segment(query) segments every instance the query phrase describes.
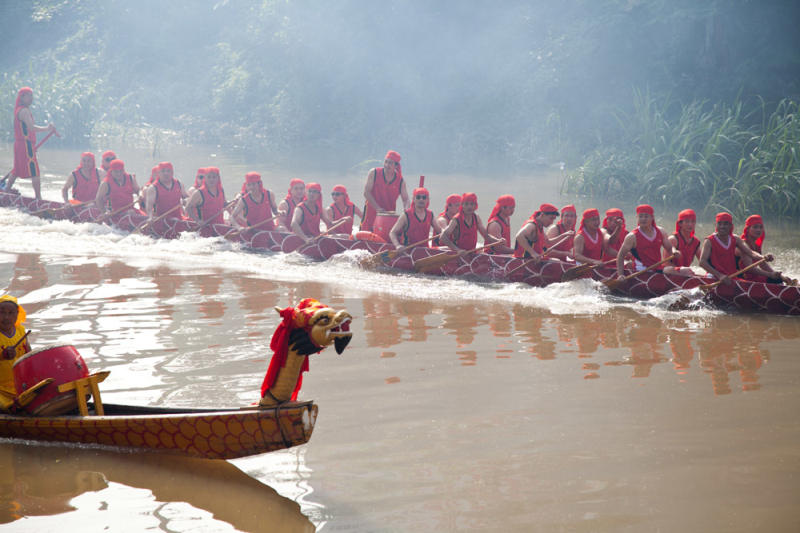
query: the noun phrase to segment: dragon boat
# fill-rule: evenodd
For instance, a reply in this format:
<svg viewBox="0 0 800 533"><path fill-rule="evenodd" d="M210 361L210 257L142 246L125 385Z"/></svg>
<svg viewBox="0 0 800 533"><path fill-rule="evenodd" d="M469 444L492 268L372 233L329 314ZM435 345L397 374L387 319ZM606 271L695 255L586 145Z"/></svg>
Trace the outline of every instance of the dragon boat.
<svg viewBox="0 0 800 533"><path fill-rule="evenodd" d="M560 282L563 274L575 263L550 260L528 265L529 260L508 255L474 253L456 258L440 267L427 271L428 275L447 276L464 276L489 281L523 283L537 288ZM394 246L381 242L324 237L308 247L296 235L270 231L248 230L230 239L245 247L283 253L297 252L314 259L325 260L349 250L364 250L372 254L394 250ZM718 286L706 296L715 305L728 306L745 310L777 314L800 315L800 287L738 280L728 286ZM707 278L670 275L656 272L648 273L623 283L616 290L634 298L646 299L663 296L674 291L691 291L708 282ZM413 272L419 261L443 252L436 248L418 247L385 263L382 268ZM45 209L61 209L65 204L4 193L0 193L0 206L18 208L30 212ZM194 227L194 223L178 219L165 219L155 223L150 229L151 235L163 238L175 238L182 232ZM101 213L95 208L84 207L56 213L54 219L67 219L77 222L91 222ZM112 220L121 230L132 231L146 222L146 216L134 214L115 215ZM198 234L205 237L223 237L234 230L231 226L218 224L204 227ZM590 277L600 283L615 278L616 270L610 268L594 269Z"/></svg>

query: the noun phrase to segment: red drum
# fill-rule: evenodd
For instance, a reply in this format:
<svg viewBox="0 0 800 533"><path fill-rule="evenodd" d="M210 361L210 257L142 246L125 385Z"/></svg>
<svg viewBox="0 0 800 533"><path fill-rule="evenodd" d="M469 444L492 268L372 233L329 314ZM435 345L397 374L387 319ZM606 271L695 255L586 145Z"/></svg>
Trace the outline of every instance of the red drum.
<svg viewBox="0 0 800 533"><path fill-rule="evenodd" d="M27 353L13 364L14 383L18 395L46 378L54 378L53 382L43 388L36 398L23 408L31 415L46 416L56 416L76 409L78 405L76 391L71 391L63 393L58 393L58 386L67 383L90 376L86 364L74 346L62 344L57 344L40 348Z"/></svg>
<svg viewBox="0 0 800 533"><path fill-rule="evenodd" d="M390 233L400 216L393 212L377 213L373 227L373 232L382 238L387 243L391 243Z"/></svg>
<svg viewBox="0 0 800 533"><path fill-rule="evenodd" d="M387 243L384 239L374 233L366 231L359 231L353 236L351 236L351 240L358 240L376 242L383 243Z"/></svg>

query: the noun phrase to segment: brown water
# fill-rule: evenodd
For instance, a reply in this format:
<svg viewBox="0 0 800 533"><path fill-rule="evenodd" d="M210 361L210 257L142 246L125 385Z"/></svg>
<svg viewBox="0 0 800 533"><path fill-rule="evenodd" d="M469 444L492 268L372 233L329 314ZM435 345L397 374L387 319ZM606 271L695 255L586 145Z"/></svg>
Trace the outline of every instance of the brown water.
<svg viewBox="0 0 800 533"><path fill-rule="evenodd" d="M354 314L354 340L341 356L330 350L313 357L300 398L315 400L321 408L311 443L295 449L229 462L211 462L0 440L2 530L131 531L266 531L587 531L792 532L800 530L800 426L795 411L800 402L800 319L703 309L693 313L673 313L660 304L607 296L586 281L543 288L361 272L346 257L316 265L302 258L245 252L214 240L191 238L169 243L122 235L97 226L46 223L2 209L0 219L8 231L0 249L0 280L27 308L34 347L61 341L76 345L93 370L112 370L102 389L107 402L152 405L244 405L256 400L269 356L268 343L277 322L273 307L292 305L307 296ZM556 189L557 172L535 178L510 177L527 206ZM775 241L785 268L797 276L797 234ZM482 199L506 192L473 177L459 177L459 188L474 188ZM442 198L452 177L429 177ZM348 177L320 176L324 188ZM55 174L65 174L72 167L67 160ZM52 195L61 177L45 188Z"/></svg>

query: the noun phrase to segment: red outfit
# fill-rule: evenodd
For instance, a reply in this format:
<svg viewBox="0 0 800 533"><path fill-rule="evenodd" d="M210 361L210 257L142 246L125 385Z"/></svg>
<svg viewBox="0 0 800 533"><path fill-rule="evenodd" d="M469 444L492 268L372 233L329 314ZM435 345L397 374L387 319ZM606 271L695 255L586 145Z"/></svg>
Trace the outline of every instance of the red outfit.
<svg viewBox="0 0 800 533"><path fill-rule="evenodd" d="M156 198L154 204L154 216L160 216L166 213L181 203L181 191L180 186L177 180L173 179L169 189L157 178L153 185L155 189ZM178 217L181 213L177 212L174 217Z"/></svg>
<svg viewBox="0 0 800 533"><path fill-rule="evenodd" d="M596 260L600 260L603 252L603 247L602 232L598 229L595 233L594 237L591 237L585 228L581 228L577 234L583 235L584 241L584 247L582 255L588 258Z"/></svg>
<svg viewBox="0 0 800 533"><path fill-rule="evenodd" d="M196 207L196 212L199 219L215 224L220 224L224 223L224 214L223 209L226 205L224 191L219 187L216 195L212 194L206 187L205 181L203 185L199 190L202 200Z"/></svg>
<svg viewBox="0 0 800 533"><path fill-rule="evenodd" d="M406 219L406 229L403 233L402 243L405 245L413 244L424 240L429 237L433 219L433 214L431 210L426 209L424 218L422 220L418 219L414 207L404 212Z"/></svg>
<svg viewBox="0 0 800 533"><path fill-rule="evenodd" d="M317 236L321 234L320 226L321 208L318 204L316 207L316 212L312 212L305 202L300 204L299 208L301 209L302 217L300 224L301 229L306 236Z"/></svg>
<svg viewBox="0 0 800 533"><path fill-rule="evenodd" d="M269 190L262 189L263 195L260 202L255 200L250 192L241 197L244 203L244 217L248 227L256 225L265 220L273 218L275 214L269 201ZM267 231L272 231L275 227L275 223L272 221L263 224L259 227Z"/></svg>
<svg viewBox="0 0 800 533"><path fill-rule="evenodd" d="M700 241L692 235L687 243L679 230L673 234L676 238L678 244L677 249L681 254L680 258L671 261L674 266L679 267L689 267L691 264L700 245Z"/></svg>
<svg viewBox="0 0 800 533"><path fill-rule="evenodd" d="M332 220L334 223L350 215L351 219L349 222L338 227L336 231L339 233L348 234L352 234L353 222L355 215L355 206L351 203L346 203L344 212L340 211L335 202L330 205L333 212Z"/></svg>
<svg viewBox="0 0 800 533"><path fill-rule="evenodd" d="M101 181L99 175L97 168L88 171L88 177L84 176L83 171L80 167L72 173L74 179L74 183L72 187L72 198L79 202L84 202L96 199L97 192Z"/></svg>
<svg viewBox="0 0 800 533"><path fill-rule="evenodd" d="M104 180L109 184L109 192L107 193L110 211L116 211L133 202L134 198L134 192L130 174L124 172L123 182L121 186L113 179L109 173Z"/></svg>
<svg viewBox="0 0 800 533"><path fill-rule="evenodd" d="M14 134L15 138L14 147L14 166L12 171L12 175L22 178L27 178L40 175L35 151L36 141L36 133L33 131L29 131L28 127L19 117L19 112L26 107L21 104L21 97L27 93L32 93L31 88L23 87L19 92L16 100L14 114ZM32 114L30 119L33 121Z"/></svg>
<svg viewBox="0 0 800 533"><path fill-rule="evenodd" d="M452 218L456 220L458 225L451 235L451 241L457 246L462 249L475 249L477 244L477 238L478 234L477 227L477 216L473 212L472 219L472 225L468 225L465 220L463 211L461 211Z"/></svg>
<svg viewBox="0 0 800 533"><path fill-rule="evenodd" d="M394 211L396 207L396 203L399 196L402 183L402 177L397 171L391 182L385 182L384 168L375 168L375 180L371 192L381 209L388 211ZM364 212L364 216L359 230L372 232L375 218L377 214L377 208L366 201Z"/></svg>
<svg viewBox="0 0 800 533"><path fill-rule="evenodd" d="M535 219L535 216L540 212L536 212L525 224L531 223L535 224L537 228L537 235L536 240L532 241L526 237L526 239L536 253L540 255L543 253L544 243L542 236L544 230ZM524 257L528 258L531 257L527 250L521 247L518 242L515 242L515 246L514 257Z"/></svg>
<svg viewBox="0 0 800 533"><path fill-rule="evenodd" d="M559 251L569 252L573 251L574 235L569 237L558 245L552 249ZM559 231L559 236L568 231L565 227L562 222L555 224Z"/></svg>
<svg viewBox="0 0 800 533"><path fill-rule="evenodd" d="M736 272L736 264L735 251L736 249L734 236L729 234L727 246L722 242L716 233L705 238L711 242L711 252L708 259L709 264L720 273L727 276Z"/></svg>
<svg viewBox="0 0 800 533"><path fill-rule="evenodd" d="M647 237L638 227L633 230L636 240L636 247L632 249L632 254L645 268L662 261L661 250L663 238L659 229L654 225L652 229L655 235L651 238Z"/></svg>

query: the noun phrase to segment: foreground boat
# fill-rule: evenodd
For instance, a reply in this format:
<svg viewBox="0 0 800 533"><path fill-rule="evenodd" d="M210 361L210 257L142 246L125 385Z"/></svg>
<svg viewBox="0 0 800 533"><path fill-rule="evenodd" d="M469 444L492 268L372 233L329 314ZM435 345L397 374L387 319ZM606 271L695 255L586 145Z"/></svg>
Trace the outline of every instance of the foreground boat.
<svg viewBox="0 0 800 533"><path fill-rule="evenodd" d="M0 437L37 441L101 445L124 449L164 453L211 459L230 459L275 451L307 443L314 429L318 408L312 401L286 403L277 408L187 409L131 406L103 404L105 414L101 416L62 415L49 417L0 414Z"/></svg>
<svg viewBox="0 0 800 533"><path fill-rule="evenodd" d="M529 260L506 255L475 253L454 259L442 267L426 272L430 275L447 276L464 276L499 282L523 283L540 288L560 281L562 276L574 263L555 261L543 261L536 265L530 264L518 269ZM800 287L743 281L736 281L730 285L717 287L706 296L715 305L732 306L743 310L800 316ZM248 248L284 253L298 252L311 258L325 260L349 250L364 250L372 254L394 249L394 246L383 243L325 237L310 246L303 246L303 241L295 235L269 231L253 230L237 236L231 239ZM637 298L659 297L675 291L691 291L708 282L705 278L668 275L658 273L647 273L639 277L622 283L617 290L622 293ZM386 263L383 268L414 272L415 264L421 260L443 252L439 249L418 247ZM0 192L0 207L18 207L29 212L45 209L58 209L65 205L58 202L43 201ZM178 219L165 219L155 223L150 231L153 236L164 238L176 238L182 232L194 227L193 223ZM71 220L77 222L92 222L100 213L94 207L57 212L54 218ZM116 215L112 220L121 230L132 231L145 223L146 217L134 214ZM205 227L198 233L205 237L222 237L235 230L229 226L217 224ZM593 270L592 279L601 282L614 278L616 269L604 268Z"/></svg>

